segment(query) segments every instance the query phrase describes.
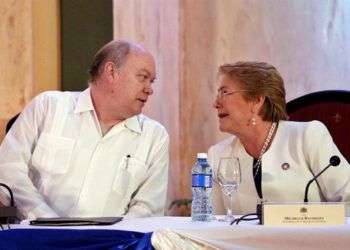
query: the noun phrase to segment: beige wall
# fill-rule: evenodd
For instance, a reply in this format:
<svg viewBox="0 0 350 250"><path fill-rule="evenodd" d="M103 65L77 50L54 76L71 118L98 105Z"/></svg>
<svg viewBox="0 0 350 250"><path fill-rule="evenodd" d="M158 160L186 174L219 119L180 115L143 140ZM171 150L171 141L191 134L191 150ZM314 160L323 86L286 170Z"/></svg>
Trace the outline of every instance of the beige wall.
<svg viewBox="0 0 350 250"><path fill-rule="evenodd" d="M216 35L214 41L216 48L216 57L218 62L241 60L265 60L275 65L281 72L285 80L288 100L313 91L329 89L350 89L350 45L349 41L350 19L350 2L346 0L337 1L333 0L322 1L316 0L301 1L297 0L276 1L272 0L262 1L257 0L253 1L236 0L234 1L216 1L220 13L216 21ZM225 5L219 3L225 2Z"/></svg>
<svg viewBox="0 0 350 250"><path fill-rule="evenodd" d="M5 124L13 115L21 111L24 106L33 96L42 91L49 89L59 89L59 45L58 40L59 36L58 29L59 22L58 7L58 0L19 0L13 1L5 0L0 2L0 99L0 141L3 137Z"/></svg>
<svg viewBox="0 0 350 250"><path fill-rule="evenodd" d="M197 152L207 151L208 147L224 137L218 130L216 114L211 105L216 93L215 77L216 69L219 64L241 60L258 60L270 62L276 66L284 76L288 100L313 91L329 89L350 89L350 45L349 41L350 19L350 5L349 1L289 0L282 1L268 0L263 1L257 0L173 0L169 1L153 0L114 0L114 38L124 37L143 42L156 56L158 64L158 79L155 85L155 94L147 108L146 113L162 122L169 131L171 139L171 170L169 200L190 196L190 168Z"/></svg>
<svg viewBox="0 0 350 250"><path fill-rule="evenodd" d="M166 127L170 136L171 145L170 150L171 161L173 166L180 166L179 155L180 133L180 92L180 81L179 60L180 56L179 45L179 22L178 24L179 15L178 11L179 7L177 0L167 0L165 5L163 0L129 1L118 0L114 2L114 38L124 38L142 43L155 55L157 63L157 78L154 84L154 93L145 109L146 114L162 122ZM170 178L176 177L178 181L174 182L177 187L169 186L169 194L171 198L181 187L186 187L180 181L188 175L179 167L172 167L170 170Z"/></svg>

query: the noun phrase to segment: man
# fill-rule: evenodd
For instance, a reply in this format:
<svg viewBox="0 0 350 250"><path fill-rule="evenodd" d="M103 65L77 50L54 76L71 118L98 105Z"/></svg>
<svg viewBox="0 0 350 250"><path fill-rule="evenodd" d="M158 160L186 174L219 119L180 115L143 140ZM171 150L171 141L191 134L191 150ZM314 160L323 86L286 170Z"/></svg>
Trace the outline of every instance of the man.
<svg viewBox="0 0 350 250"><path fill-rule="evenodd" d="M112 41L99 50L94 58L90 71L90 87L81 93L52 91L40 94L25 108L5 138L0 148L0 182L6 183L13 189L16 204L25 218L68 216L117 216L121 215L137 217L142 216L163 215L166 198L168 171L168 134L160 124L140 114L149 96L153 93L152 86L156 73L154 59L151 54L139 45L123 41ZM3 204L5 200L3 192L0 197Z"/></svg>

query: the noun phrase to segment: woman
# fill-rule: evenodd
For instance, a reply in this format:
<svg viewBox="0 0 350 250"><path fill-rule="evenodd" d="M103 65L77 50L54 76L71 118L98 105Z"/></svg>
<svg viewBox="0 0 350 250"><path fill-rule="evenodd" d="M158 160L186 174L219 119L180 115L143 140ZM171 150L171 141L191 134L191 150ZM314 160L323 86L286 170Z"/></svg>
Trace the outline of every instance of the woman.
<svg viewBox="0 0 350 250"><path fill-rule="evenodd" d="M225 64L219 67L219 83L218 94L213 107L217 109L221 131L234 135L208 149L209 160L213 168L215 181L217 175L218 165L221 157L235 157L239 159L241 167L242 182L238 188L238 192L234 193L233 214L243 214L255 212L257 203L260 199L273 202L303 202L305 187L308 181L328 164L331 156L336 155L340 157L341 162L338 167L331 167L318 178L318 184L314 183L310 186L308 198L311 202L326 201L350 201L350 165L341 154L332 139L326 127L320 121L304 122L292 122L287 120L285 93L283 80L274 66L262 62L240 62L233 64ZM214 182L213 198L214 210L216 214L225 214L225 208L228 204L216 182Z"/></svg>

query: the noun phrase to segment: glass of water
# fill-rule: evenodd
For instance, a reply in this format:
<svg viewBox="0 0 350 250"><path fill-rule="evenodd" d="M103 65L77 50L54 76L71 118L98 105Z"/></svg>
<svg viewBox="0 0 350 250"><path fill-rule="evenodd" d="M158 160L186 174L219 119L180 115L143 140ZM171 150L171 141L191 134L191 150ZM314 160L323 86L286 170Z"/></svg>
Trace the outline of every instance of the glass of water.
<svg viewBox="0 0 350 250"><path fill-rule="evenodd" d="M239 185L241 182L241 172L239 159L235 157L221 157L219 163L218 168L217 179L218 183L221 188L222 192L226 197L228 201L227 212L224 221L230 222L234 220L233 211L232 212L233 206L233 196L234 192L238 189Z"/></svg>

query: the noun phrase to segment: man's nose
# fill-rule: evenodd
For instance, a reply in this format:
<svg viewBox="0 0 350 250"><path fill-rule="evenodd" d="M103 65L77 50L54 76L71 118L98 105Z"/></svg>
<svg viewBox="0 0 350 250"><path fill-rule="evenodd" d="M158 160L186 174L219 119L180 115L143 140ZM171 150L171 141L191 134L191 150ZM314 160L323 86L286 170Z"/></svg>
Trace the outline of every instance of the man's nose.
<svg viewBox="0 0 350 250"><path fill-rule="evenodd" d="M153 93L153 89L150 83L149 85L144 88L144 92L149 95L152 95Z"/></svg>
<svg viewBox="0 0 350 250"><path fill-rule="evenodd" d="M215 98L215 99L213 103L213 108L218 109L220 107L220 103L218 99L219 98Z"/></svg>

